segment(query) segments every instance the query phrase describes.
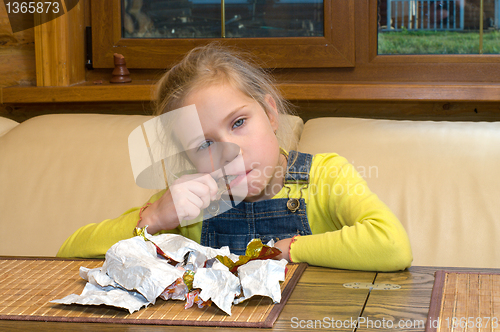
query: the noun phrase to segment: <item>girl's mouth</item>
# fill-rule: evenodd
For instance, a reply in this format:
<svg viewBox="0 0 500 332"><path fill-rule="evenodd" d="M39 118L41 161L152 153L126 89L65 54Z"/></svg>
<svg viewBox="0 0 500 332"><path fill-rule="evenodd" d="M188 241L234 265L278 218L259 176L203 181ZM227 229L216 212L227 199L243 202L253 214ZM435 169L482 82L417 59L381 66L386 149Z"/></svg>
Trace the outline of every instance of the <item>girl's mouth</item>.
<svg viewBox="0 0 500 332"><path fill-rule="evenodd" d="M240 183L251 171L247 171L247 172L243 174L233 175L227 175L220 178L217 182L219 189L223 189L227 190L232 187L234 187Z"/></svg>
<svg viewBox="0 0 500 332"><path fill-rule="evenodd" d="M240 174L236 176L237 177L233 179L230 184L230 187L234 187L241 183L247 176L251 171L250 169L248 172L247 170L244 174Z"/></svg>

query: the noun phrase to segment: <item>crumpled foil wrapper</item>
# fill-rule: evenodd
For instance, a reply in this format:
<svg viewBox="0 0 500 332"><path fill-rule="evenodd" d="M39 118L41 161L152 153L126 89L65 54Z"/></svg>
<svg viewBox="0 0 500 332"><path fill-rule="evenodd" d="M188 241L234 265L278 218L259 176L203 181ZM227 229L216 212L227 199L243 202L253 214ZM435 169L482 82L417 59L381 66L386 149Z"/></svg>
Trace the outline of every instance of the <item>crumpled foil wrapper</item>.
<svg viewBox="0 0 500 332"><path fill-rule="evenodd" d="M234 300L234 304L240 303L250 298L255 295L270 296L275 303L279 303L281 300L281 296L280 281L285 281L285 268L288 262L284 259L279 261L273 260L257 260L251 261L243 265L238 268L238 274L243 292L243 296Z"/></svg>
<svg viewBox="0 0 500 332"><path fill-rule="evenodd" d="M126 309L131 313L135 312L148 305L149 303L147 299L139 293L109 286L107 287L103 287L89 283L87 283L82 292L81 295L71 294L62 299L50 301L53 303L65 304L96 305L101 305L101 304L118 307Z"/></svg>
<svg viewBox="0 0 500 332"><path fill-rule="evenodd" d="M209 269L201 268L196 272L193 284L193 288L200 288L201 290L200 296L202 300L206 301L210 299L222 310L231 316L231 308L234 298L240 294L241 290L239 277L237 277L227 269L220 269L220 270L211 268Z"/></svg>
<svg viewBox="0 0 500 332"><path fill-rule="evenodd" d="M233 273L219 259L224 256L236 263L241 257L230 253L227 247L216 249L203 246L180 235L174 234L149 235L146 231L145 236L138 236L118 242L108 250L102 267L91 269L80 267L80 276L88 281L81 295L72 294L62 299L50 301L59 304L108 305L126 309L131 313L156 302L156 298L186 300L186 308L195 303L201 307L212 302L229 315L233 303L239 303L255 295L270 296L274 302L279 302L281 298L280 281L284 280L286 260L253 260L238 267L237 273ZM174 266L158 254L157 247L161 248L164 254L178 263Z"/></svg>
<svg viewBox="0 0 500 332"><path fill-rule="evenodd" d="M154 304L156 299L164 290L178 278L183 276L184 272L171 265L164 260L157 257L156 249L152 243L144 241L141 237L136 237L119 242L107 251L101 271L106 273L111 278L119 285L126 290L135 290L144 296L149 302Z"/></svg>

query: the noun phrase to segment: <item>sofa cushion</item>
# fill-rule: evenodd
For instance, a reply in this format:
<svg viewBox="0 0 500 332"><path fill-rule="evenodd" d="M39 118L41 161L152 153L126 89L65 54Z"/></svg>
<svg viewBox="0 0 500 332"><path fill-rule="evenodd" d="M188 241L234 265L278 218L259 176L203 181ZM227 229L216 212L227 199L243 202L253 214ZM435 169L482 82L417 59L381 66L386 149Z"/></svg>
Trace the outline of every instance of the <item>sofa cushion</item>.
<svg viewBox="0 0 500 332"><path fill-rule="evenodd" d="M117 217L131 207L142 205L156 191L143 189L135 184L130 162L128 148L128 137L132 130L152 117L135 115L69 114L57 114L34 117L16 126L0 138L0 220L3 231L0 236L0 255L54 256L66 238L83 225L99 222L105 219ZM289 144L296 144L303 126L302 120L297 117L285 117L289 123L283 136ZM290 145L288 149L297 147Z"/></svg>
<svg viewBox="0 0 500 332"><path fill-rule="evenodd" d="M500 267L500 172L500 123L408 121L340 118L320 118L307 121L299 145L299 151L312 153L335 152L347 158L366 180L369 186L398 216L408 233L412 246L414 257L413 265L487 267Z"/></svg>

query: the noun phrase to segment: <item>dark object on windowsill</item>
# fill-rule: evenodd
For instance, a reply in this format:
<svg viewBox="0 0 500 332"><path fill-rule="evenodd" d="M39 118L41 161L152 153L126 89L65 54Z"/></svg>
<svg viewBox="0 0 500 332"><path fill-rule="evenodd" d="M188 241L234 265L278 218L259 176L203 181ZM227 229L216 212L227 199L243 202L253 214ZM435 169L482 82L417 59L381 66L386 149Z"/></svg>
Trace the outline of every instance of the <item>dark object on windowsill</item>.
<svg viewBox="0 0 500 332"><path fill-rule="evenodd" d="M114 63L115 67L112 73L112 77L110 81L110 83L127 83L131 82L130 73L128 69L126 68L126 64L124 56L120 54L116 53L114 55Z"/></svg>

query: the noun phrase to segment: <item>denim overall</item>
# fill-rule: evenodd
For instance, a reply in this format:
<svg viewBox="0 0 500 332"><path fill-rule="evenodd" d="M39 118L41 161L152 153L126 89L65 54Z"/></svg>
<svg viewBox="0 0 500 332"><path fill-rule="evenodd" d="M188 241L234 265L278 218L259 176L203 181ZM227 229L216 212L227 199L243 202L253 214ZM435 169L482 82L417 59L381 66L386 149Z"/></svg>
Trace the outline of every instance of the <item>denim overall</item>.
<svg viewBox="0 0 500 332"><path fill-rule="evenodd" d="M296 235L310 235L311 231L306 213L305 199L301 198L286 198L270 199L254 202L242 202L233 208L216 216L203 221L201 237L201 245L219 248L223 246L229 246L231 253L244 256L248 242L254 238L260 238L264 244L273 238L275 242L281 239L290 238ZM290 150L287 163L287 171L285 175L284 184L298 184L305 188L309 182L309 173L312 159L312 155Z"/></svg>

